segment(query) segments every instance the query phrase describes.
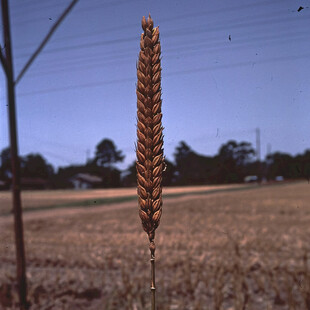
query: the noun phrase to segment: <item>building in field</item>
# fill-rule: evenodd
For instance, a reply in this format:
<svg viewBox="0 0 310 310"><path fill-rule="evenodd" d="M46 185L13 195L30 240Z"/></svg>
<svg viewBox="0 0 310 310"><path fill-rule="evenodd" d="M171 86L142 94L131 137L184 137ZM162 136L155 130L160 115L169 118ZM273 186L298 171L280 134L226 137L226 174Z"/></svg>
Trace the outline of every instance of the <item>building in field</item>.
<svg viewBox="0 0 310 310"><path fill-rule="evenodd" d="M39 190L48 189L49 187L49 181L46 179L35 177L22 177L20 180L21 188L24 190Z"/></svg>
<svg viewBox="0 0 310 310"><path fill-rule="evenodd" d="M254 175L250 175L248 176L247 176L244 178L244 182L247 183L256 183L260 180L258 180L258 176Z"/></svg>
<svg viewBox="0 0 310 310"><path fill-rule="evenodd" d="M102 183L102 179L100 177L92 175L85 173L79 173L70 178L70 181L73 185L75 190L76 189L85 189L98 188L100 187Z"/></svg>
<svg viewBox="0 0 310 310"><path fill-rule="evenodd" d="M3 190L8 189L7 182L3 180L0 180L0 190Z"/></svg>
<svg viewBox="0 0 310 310"><path fill-rule="evenodd" d="M42 190L50 188L50 184L48 180L47 179L26 177L22 177L21 179L20 177L20 188L23 190ZM12 178L4 180L0 180L0 190L7 190L12 189Z"/></svg>

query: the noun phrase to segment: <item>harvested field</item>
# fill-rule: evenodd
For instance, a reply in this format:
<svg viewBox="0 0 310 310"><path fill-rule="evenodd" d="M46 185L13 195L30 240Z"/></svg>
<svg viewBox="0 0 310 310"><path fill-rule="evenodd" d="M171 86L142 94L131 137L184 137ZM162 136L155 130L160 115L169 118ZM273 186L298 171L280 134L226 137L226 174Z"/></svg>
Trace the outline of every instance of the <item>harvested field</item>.
<svg viewBox="0 0 310 310"><path fill-rule="evenodd" d="M310 309L310 242L310 195L309 184L305 182L261 187L237 191L221 192L203 195L190 195L164 200L162 220L156 235L157 253L157 287L158 309L164 310L247 309L253 310L278 309ZM32 304L31 309L123 309L142 310L150 308L149 278L149 254L147 238L141 227L137 203L134 201L93 209L85 213L82 209L67 213L59 210L50 217L43 213L32 220L30 211L25 222L25 236L30 300ZM13 309L17 299L15 291L15 254L11 219L7 217L0 225L0 308Z"/></svg>
<svg viewBox="0 0 310 310"><path fill-rule="evenodd" d="M25 211L30 210L49 208L66 207L73 207L78 205L87 206L95 205L106 200L109 202L113 202L115 200L127 200L131 198L137 199L137 192L136 188L120 188L116 189L106 189L84 190L48 190L44 191L40 190L32 191L22 191L22 206ZM246 187L249 185L219 185L215 186L198 186L170 187L164 189L164 194L169 195L200 192L219 190L240 188L241 187ZM0 193L0 215L9 214L12 207L12 192L4 191Z"/></svg>

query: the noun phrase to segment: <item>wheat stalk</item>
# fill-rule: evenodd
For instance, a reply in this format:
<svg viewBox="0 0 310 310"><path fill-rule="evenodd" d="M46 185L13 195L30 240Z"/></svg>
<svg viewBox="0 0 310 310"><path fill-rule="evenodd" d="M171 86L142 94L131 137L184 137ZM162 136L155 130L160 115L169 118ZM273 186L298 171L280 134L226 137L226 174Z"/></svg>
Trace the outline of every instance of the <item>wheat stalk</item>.
<svg viewBox="0 0 310 310"><path fill-rule="evenodd" d="M142 225L148 236L150 244L151 258L151 280L152 310L155 310L155 244L154 240L155 236L155 231L158 226L162 212L162 174L164 165L163 148L163 129L161 121L162 117L161 108L161 71L160 56L161 50L159 38L159 28L153 28L153 21L150 16L146 20L143 16L142 23L143 33L141 34L139 59L137 67L137 75L138 79L137 84L137 135L138 139L137 146L137 163L136 161L138 188L139 214L142 221Z"/></svg>

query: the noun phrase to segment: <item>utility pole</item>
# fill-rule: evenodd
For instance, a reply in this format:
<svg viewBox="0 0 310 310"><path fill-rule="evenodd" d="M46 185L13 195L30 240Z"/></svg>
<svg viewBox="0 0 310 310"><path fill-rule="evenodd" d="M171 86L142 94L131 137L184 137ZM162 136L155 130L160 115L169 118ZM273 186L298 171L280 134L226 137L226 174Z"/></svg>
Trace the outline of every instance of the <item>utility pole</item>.
<svg viewBox="0 0 310 310"><path fill-rule="evenodd" d="M90 151L88 148L86 151L86 164L88 164L90 159Z"/></svg>
<svg viewBox="0 0 310 310"><path fill-rule="evenodd" d="M9 125L11 161L12 173L12 187L13 203L14 225L15 237L16 257L17 279L20 310L26 310L30 307L27 301L26 259L25 256L25 251L23 229L21 196L20 179L20 164L18 154L18 146L16 118L15 91L15 87L18 82L31 64L43 48L58 26L64 18L71 10L78 0L73 0L50 30L42 42L21 71L16 80L14 80L14 75L11 42L10 24L8 0L2 0L1 3L3 27L4 45L4 55L0 45L0 61L6 76L7 86L8 113Z"/></svg>
<svg viewBox="0 0 310 310"><path fill-rule="evenodd" d="M260 129L258 128L256 128L256 157L257 161L260 161L261 157L260 150L261 150L260 141Z"/></svg>
<svg viewBox="0 0 310 310"><path fill-rule="evenodd" d="M267 156L271 154L272 148L271 143L268 143L267 146Z"/></svg>
<svg viewBox="0 0 310 310"><path fill-rule="evenodd" d="M14 218L15 243L16 249L17 275L18 291L20 302L20 310L28 309L27 300L27 291L26 270L25 255L24 242L23 229L22 212L20 190L20 165L18 155L17 133L16 120L14 76L12 57L11 43L10 24L9 17L8 0L1 0L2 8L3 29L5 53L5 66L7 86L8 113L9 120L10 142L12 177L13 208Z"/></svg>
<svg viewBox="0 0 310 310"><path fill-rule="evenodd" d="M260 136L260 129L258 128L256 128L256 157L258 165L258 174L259 184L262 180L262 172L261 157L261 153Z"/></svg>

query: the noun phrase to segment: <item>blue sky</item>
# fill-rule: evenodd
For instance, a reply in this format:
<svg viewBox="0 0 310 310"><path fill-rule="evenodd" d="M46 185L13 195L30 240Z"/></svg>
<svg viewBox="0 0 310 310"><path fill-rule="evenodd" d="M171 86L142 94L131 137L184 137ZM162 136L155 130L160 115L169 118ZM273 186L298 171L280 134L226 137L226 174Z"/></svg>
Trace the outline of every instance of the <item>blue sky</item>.
<svg viewBox="0 0 310 310"><path fill-rule="evenodd" d="M164 144L166 157L172 161L174 150L180 140L185 140L198 154L215 155L221 145L231 139L251 142L255 147L255 130L258 126L261 131L261 149L262 157L266 155L267 143L271 144L272 150L297 154L310 147L310 72L310 44L308 31L310 27L310 4L308 0L249 1L243 0L228 1L182 0L176 1L108 0L80 0L16 87L19 146L21 155L31 153L40 153L56 167L72 164L84 164L87 156L93 157L96 145L102 138L111 138L127 157L120 168L125 168L135 160L134 144L136 140L136 64L139 48L142 16L151 13L155 25L159 25L162 48L162 73ZM17 75L57 18L71 1L63 0L40 1L36 0L12 1L10 3L15 74ZM0 131L0 150L8 145L8 133L5 80L2 71L0 77ZM305 9L296 12L301 5Z"/></svg>

